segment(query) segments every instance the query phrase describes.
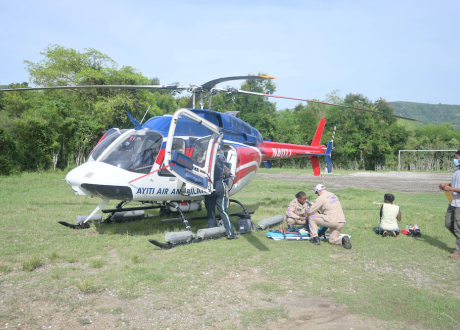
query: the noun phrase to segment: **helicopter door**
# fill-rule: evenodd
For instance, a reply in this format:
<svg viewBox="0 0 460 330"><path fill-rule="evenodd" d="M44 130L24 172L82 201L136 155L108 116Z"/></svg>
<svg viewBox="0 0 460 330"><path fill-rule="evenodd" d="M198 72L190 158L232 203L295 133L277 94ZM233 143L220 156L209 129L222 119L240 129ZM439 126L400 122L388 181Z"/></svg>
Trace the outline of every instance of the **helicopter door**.
<svg viewBox="0 0 460 330"><path fill-rule="evenodd" d="M214 173L214 168L217 151L218 146L224 135L219 133L221 128L204 119L191 111L186 109L179 109L175 113L171 121L165 153L165 164L171 173L186 184L188 188L196 188L201 195L211 193ZM203 136L203 138L199 138L194 144L193 156L191 157L177 150L173 150L173 137L186 136L186 135L199 136Z"/></svg>

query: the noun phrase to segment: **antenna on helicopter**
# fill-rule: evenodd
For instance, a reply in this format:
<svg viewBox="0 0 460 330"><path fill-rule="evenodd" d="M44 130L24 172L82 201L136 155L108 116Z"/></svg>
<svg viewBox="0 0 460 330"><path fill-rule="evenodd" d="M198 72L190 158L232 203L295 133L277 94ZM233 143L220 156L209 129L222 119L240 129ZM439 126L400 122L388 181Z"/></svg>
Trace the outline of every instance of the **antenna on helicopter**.
<svg viewBox="0 0 460 330"><path fill-rule="evenodd" d="M142 119L140 123L141 125L145 117L151 106L149 106Z"/></svg>

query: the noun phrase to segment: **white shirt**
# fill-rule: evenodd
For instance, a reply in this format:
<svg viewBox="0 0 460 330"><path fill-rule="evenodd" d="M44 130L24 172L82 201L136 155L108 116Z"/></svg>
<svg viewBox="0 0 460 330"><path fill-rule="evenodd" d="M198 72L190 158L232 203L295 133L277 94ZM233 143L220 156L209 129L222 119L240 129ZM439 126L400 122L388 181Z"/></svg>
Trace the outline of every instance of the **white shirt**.
<svg viewBox="0 0 460 330"><path fill-rule="evenodd" d="M458 168L454 171L451 183L451 187L456 188L460 188L460 168ZM453 200L451 203L452 206L456 207L460 207L460 193L455 192L451 191L452 197L453 195Z"/></svg>

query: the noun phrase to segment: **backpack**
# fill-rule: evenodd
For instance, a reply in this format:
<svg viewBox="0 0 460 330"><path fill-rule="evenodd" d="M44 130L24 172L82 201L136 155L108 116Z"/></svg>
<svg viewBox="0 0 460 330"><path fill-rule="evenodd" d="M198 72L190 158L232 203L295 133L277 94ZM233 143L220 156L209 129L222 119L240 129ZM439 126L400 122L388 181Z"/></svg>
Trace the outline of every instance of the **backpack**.
<svg viewBox="0 0 460 330"><path fill-rule="evenodd" d="M239 218L237 222L237 228L240 234L251 233L252 229L256 230L256 226L255 225L250 218Z"/></svg>

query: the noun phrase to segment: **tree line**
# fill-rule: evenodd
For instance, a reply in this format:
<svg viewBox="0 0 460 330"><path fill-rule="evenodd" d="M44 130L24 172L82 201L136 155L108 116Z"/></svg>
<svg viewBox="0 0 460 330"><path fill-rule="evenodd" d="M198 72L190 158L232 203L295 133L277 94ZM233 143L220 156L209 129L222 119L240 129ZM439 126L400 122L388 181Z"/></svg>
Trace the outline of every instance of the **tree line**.
<svg viewBox="0 0 460 330"><path fill-rule="evenodd" d="M139 120L146 113L145 121L152 117L171 113L186 105L190 95L174 95L168 90L140 90L87 89L83 90L60 90L28 91L0 93L0 176L29 171L69 168L83 163L101 136L111 127L130 128L132 124L126 114L125 109ZM460 133L449 124L433 125L418 125L398 119L313 103L296 105L293 109L277 110L276 104L263 97L248 95L225 95L219 94L213 97L212 110L222 112L239 110L242 119L259 130L265 139L280 142L310 145L320 118L325 117L327 122L322 144L331 138L333 127L337 126L333 155L333 168L377 170L396 169L399 149L459 149ZM46 86L107 85L130 85L161 84L158 78L147 78L134 68L127 66L120 67L108 56L92 48L87 49L83 52L51 44L42 52L43 60L37 63L25 61L31 84L38 87ZM402 170L446 170L454 168L451 154L430 152L432 153L403 153L402 160ZM393 113L394 109L383 99L372 101L361 94L349 94L341 99L339 91L333 91L325 97L328 102L388 113ZM272 81L246 80L240 89L272 95L277 87ZM273 166L307 168L311 166L308 158L273 161ZM9 88L29 87L27 82L8 85Z"/></svg>

